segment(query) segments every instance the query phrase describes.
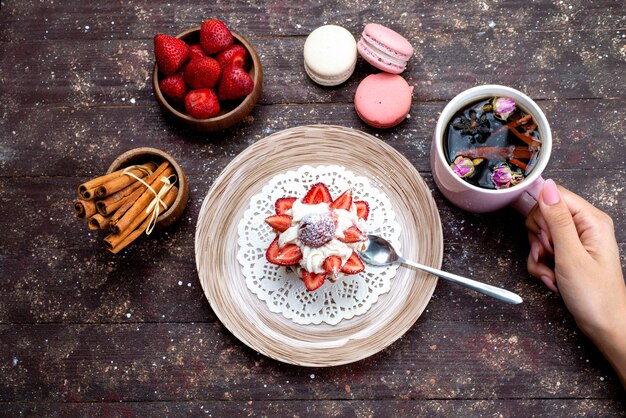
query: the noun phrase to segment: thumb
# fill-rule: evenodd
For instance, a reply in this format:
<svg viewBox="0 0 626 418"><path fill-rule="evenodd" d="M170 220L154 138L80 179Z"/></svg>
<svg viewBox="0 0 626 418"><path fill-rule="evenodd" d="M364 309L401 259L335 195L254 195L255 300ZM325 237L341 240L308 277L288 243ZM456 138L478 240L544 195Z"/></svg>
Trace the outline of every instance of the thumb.
<svg viewBox="0 0 626 418"><path fill-rule="evenodd" d="M585 251L580 239L571 213L565 201L562 199L561 194L553 180L549 179L545 181L539 202L539 206L542 214L547 223L552 240L554 245L555 253L566 252L571 255L580 254Z"/></svg>

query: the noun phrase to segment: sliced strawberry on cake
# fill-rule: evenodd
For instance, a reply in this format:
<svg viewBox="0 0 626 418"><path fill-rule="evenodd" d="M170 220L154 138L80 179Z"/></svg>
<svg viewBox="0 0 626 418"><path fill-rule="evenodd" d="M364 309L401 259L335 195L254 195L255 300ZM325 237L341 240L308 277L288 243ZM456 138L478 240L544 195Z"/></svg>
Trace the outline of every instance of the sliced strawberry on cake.
<svg viewBox="0 0 626 418"><path fill-rule="evenodd" d="M332 203L332 198L329 191L327 187L324 183L318 183L312 186L312 187L305 196L302 203L314 205L320 203Z"/></svg>
<svg viewBox="0 0 626 418"><path fill-rule="evenodd" d="M275 205L275 210L277 215L282 215L286 213L286 211L290 210L297 199L298 198L292 197L284 197L276 200Z"/></svg>
<svg viewBox="0 0 626 418"><path fill-rule="evenodd" d="M300 249L297 245L291 244L287 245L282 248L279 247L278 236L269 246L266 252L266 257L269 262L275 264L283 266L291 266L297 264L302 258L302 253Z"/></svg>
<svg viewBox="0 0 626 418"><path fill-rule="evenodd" d="M351 189L349 189L346 191L335 200L331 203L330 208L334 210L339 209L350 210L352 203L352 193Z"/></svg>
<svg viewBox="0 0 626 418"><path fill-rule="evenodd" d="M343 231L343 237L338 237L339 240L345 243L353 243L365 241L367 240L367 237L360 231L358 227L352 226Z"/></svg>
<svg viewBox="0 0 626 418"><path fill-rule="evenodd" d="M336 278L341 270L342 264L343 264L342 259L338 256L328 256L324 262L323 267L327 274L332 276L332 277Z"/></svg>
<svg viewBox="0 0 626 418"><path fill-rule="evenodd" d="M287 230L291 225L292 220L291 216L287 215L274 215L265 219L265 222L274 229L279 232L283 232Z"/></svg>
<svg viewBox="0 0 626 418"><path fill-rule="evenodd" d="M348 274L356 274L361 272L365 269L364 265L362 261L355 251L353 252L341 269L342 272Z"/></svg>
<svg viewBox="0 0 626 418"><path fill-rule="evenodd" d="M366 220L368 219L369 211L369 204L365 201L357 201L353 203L356 205L357 216L361 219Z"/></svg>
<svg viewBox="0 0 626 418"><path fill-rule="evenodd" d="M303 269L301 272L303 281L307 289L307 290L311 291L315 290L321 286L324 282L326 278L326 273L312 273L307 271Z"/></svg>

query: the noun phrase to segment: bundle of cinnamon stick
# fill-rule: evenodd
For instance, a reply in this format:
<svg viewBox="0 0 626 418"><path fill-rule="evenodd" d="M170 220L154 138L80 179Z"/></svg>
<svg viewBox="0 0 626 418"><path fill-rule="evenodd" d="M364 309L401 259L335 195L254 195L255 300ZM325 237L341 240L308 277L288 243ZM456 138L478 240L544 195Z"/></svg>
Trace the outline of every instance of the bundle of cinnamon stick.
<svg viewBox="0 0 626 418"><path fill-rule="evenodd" d="M150 233L158 215L164 213L174 202L178 194L178 189L175 185L177 181L173 167L166 161L159 165L153 162L127 167L103 176L98 177L79 185L77 191L79 199L73 202L74 211L78 219L87 221L87 226L89 230L109 229L113 232L104 238L104 244L107 250L114 254L119 252L145 232Z"/></svg>

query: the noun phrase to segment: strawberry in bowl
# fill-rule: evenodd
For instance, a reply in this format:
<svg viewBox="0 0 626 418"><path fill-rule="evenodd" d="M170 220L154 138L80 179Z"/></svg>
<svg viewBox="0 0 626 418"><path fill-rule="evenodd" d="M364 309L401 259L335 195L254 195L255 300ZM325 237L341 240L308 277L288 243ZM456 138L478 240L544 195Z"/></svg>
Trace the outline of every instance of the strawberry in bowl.
<svg viewBox="0 0 626 418"><path fill-rule="evenodd" d="M155 65L153 75L153 87L156 99L167 114L185 125L197 130L210 132L229 128L244 119L252 110L260 97L263 79L260 60L254 49L246 39L230 30L224 22L216 19L210 19L203 22L202 26L188 30L174 37L158 33L154 39Z"/></svg>
<svg viewBox="0 0 626 418"><path fill-rule="evenodd" d="M282 197L275 202L275 213L264 220L277 233L276 237L269 246L266 252L266 258L270 263L291 268L303 281L308 291L316 290L327 280L334 282L345 275L357 274L364 271L364 265L357 253L364 248L364 243L367 239L366 235L362 232L369 213L369 204L365 201L354 201L350 188L333 200L325 183L316 183L301 200L295 197Z"/></svg>

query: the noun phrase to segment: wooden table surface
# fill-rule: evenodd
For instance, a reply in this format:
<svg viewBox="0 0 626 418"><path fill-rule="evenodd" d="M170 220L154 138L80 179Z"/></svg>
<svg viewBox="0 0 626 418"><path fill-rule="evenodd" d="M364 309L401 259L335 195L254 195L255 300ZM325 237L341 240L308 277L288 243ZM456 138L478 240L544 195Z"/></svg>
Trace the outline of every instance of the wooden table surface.
<svg viewBox="0 0 626 418"><path fill-rule="evenodd" d="M480 215L463 212L450 205L434 187L429 164L430 139L440 110L459 92L479 84L496 83L518 88L536 100L552 124L555 149L544 174L580 194L614 217L623 265L626 246L624 174L626 167L626 7L621 0L506 1L466 0L372 2L343 0L290 2L272 0L199 2L181 1L50 1L16 0L1 2L0 21L0 276L0 415L113 416L308 416L313 415L354 416L624 416L624 392L610 366L576 326L560 298L525 272L528 249L522 217L510 209ZM402 338L377 355L349 365L319 370L293 366L269 359L240 343L217 319L201 290L194 259L194 233L201 202L221 170L242 150L274 131L311 123L337 124L369 132L397 149L415 166L431 188L441 216L444 235L444 269L507 287L523 296L525 303L514 307L440 281L425 312ZM216 134L193 133L168 122L153 97L150 76L153 64L153 36L157 33L176 34L214 15L250 40L262 58L265 80L262 98L248 118L234 129ZM102 249L100 233L90 232L72 216L71 205L77 184L103 173L114 158L127 149L148 145L170 152L188 173L191 194L187 210L179 224L151 238L143 238L115 257ZM306 78L301 51L307 34L322 24L340 24L358 36L367 22L381 22L407 36L416 50L404 76L415 89L410 119L387 131L371 129L359 120L351 104L357 84L374 70L360 58L353 78L338 88L322 88Z"/></svg>

